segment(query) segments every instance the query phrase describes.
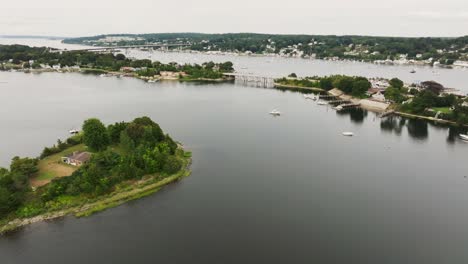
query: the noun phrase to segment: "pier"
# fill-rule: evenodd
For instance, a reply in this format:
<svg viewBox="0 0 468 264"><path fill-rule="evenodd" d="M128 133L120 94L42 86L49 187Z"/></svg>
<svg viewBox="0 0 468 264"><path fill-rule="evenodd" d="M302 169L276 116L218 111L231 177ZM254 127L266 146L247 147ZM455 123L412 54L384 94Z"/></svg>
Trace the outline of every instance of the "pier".
<svg viewBox="0 0 468 264"><path fill-rule="evenodd" d="M267 88L273 88L274 86L274 78L270 77L260 76L248 74L238 73L225 73L224 76L233 77L235 80L235 82L241 83L245 85L258 87Z"/></svg>

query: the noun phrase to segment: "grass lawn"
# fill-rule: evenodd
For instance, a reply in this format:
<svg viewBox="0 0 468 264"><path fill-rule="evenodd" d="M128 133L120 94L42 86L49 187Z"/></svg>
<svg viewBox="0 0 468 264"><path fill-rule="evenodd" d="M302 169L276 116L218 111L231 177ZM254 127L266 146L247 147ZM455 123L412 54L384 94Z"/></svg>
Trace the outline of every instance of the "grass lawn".
<svg viewBox="0 0 468 264"><path fill-rule="evenodd" d="M441 113L448 114L452 112L449 107L440 107L436 108L432 108L437 112L440 111Z"/></svg>
<svg viewBox="0 0 468 264"><path fill-rule="evenodd" d="M59 153L50 156L43 159L39 161L38 166L39 171L36 176L31 179L31 185L34 187L42 186L48 183L53 179L58 177L62 177L69 176L77 169L77 167L66 164L61 161L61 157L66 156L76 151L86 151L87 147L83 144L80 144L69 148Z"/></svg>

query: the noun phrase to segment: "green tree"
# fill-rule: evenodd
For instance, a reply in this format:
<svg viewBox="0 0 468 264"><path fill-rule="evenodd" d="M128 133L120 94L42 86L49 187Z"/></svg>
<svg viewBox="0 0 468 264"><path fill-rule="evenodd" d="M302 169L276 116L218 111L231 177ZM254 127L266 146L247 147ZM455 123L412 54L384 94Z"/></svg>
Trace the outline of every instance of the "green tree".
<svg viewBox="0 0 468 264"><path fill-rule="evenodd" d="M393 87L388 87L385 91L385 98L394 102L399 103L403 102L405 99L405 98L400 90L400 89Z"/></svg>
<svg viewBox="0 0 468 264"><path fill-rule="evenodd" d="M99 151L104 150L109 144L109 139L106 128L100 120L95 118L92 118L85 121L82 128L83 134L83 142L89 147L94 150Z"/></svg>
<svg viewBox="0 0 468 264"><path fill-rule="evenodd" d="M173 156L170 156L166 159L163 170L168 174L173 174L177 172L181 169L182 165L182 162L177 158Z"/></svg>
<svg viewBox="0 0 468 264"><path fill-rule="evenodd" d="M403 81L397 78L394 78L389 81L390 86L398 89L401 89L404 85Z"/></svg>
<svg viewBox="0 0 468 264"><path fill-rule="evenodd" d="M371 86L370 82L366 79L361 79L353 82L352 87L352 95L358 97L363 96L368 90Z"/></svg>

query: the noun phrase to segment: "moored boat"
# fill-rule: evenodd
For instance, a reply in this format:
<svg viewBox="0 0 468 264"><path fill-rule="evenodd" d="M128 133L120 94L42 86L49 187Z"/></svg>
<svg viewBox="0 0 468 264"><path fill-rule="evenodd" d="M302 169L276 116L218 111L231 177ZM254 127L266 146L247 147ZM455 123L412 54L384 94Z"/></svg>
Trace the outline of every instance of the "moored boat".
<svg viewBox="0 0 468 264"><path fill-rule="evenodd" d="M271 111L270 114L274 116L277 116L281 115L281 112L275 109Z"/></svg>

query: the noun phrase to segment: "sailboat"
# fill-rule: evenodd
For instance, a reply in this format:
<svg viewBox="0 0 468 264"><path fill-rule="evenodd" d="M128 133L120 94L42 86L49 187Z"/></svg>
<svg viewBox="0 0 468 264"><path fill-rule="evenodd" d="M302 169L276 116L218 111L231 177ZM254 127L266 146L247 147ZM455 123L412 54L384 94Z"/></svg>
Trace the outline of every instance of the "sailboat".
<svg viewBox="0 0 468 264"><path fill-rule="evenodd" d="M281 112L275 109L271 111L270 114L274 116L277 116L281 115Z"/></svg>

